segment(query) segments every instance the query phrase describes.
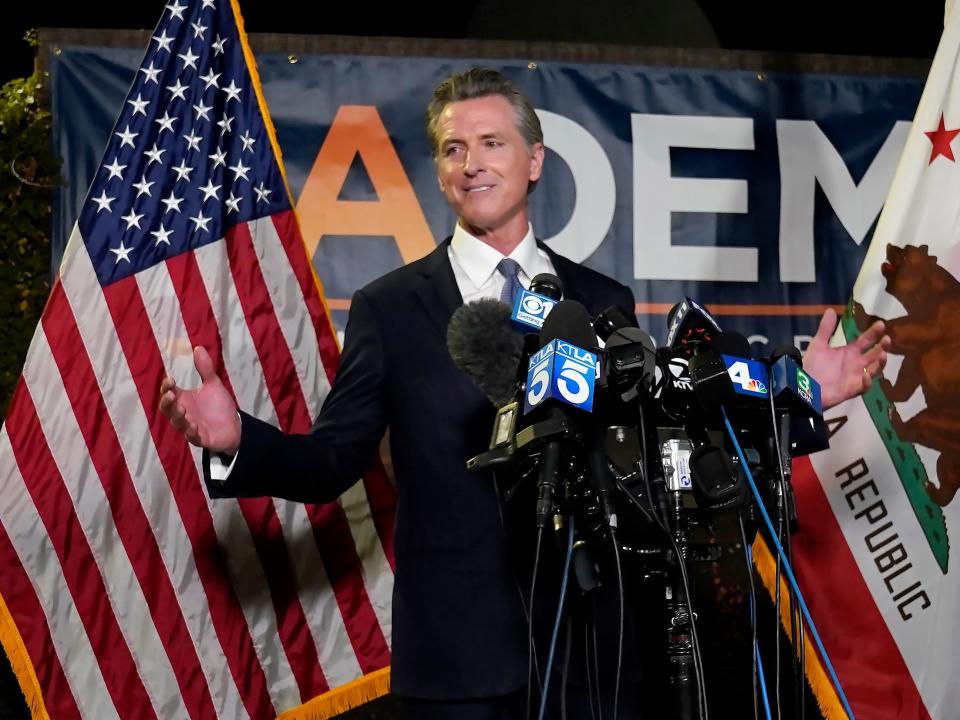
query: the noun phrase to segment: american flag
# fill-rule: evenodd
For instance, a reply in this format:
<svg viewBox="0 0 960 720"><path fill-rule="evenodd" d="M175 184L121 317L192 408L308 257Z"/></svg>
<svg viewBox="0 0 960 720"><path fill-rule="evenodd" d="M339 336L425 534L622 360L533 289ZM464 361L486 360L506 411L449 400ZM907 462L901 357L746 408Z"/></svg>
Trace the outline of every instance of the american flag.
<svg viewBox="0 0 960 720"><path fill-rule="evenodd" d="M0 636L36 718L272 718L363 677L380 677L388 664L391 626L393 489L377 467L333 504L308 506L273 499L210 500L202 484L198 454L158 412L160 378L168 374L187 386L197 384L190 348L199 344L210 350L219 374L242 408L290 433L307 431L331 383L339 351L293 210L276 141L236 3L225 0L174 1L164 9L72 233L54 289L36 332L0 438Z"/></svg>

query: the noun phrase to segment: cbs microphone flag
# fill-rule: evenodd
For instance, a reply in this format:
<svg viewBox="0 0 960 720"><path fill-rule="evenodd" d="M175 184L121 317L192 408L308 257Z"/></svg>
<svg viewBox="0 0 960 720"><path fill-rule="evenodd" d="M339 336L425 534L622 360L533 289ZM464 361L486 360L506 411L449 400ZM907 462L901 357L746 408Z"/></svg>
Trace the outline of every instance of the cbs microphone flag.
<svg viewBox="0 0 960 720"><path fill-rule="evenodd" d="M960 329L960 234L960 172L955 151L960 130L960 12L952 6L898 169L835 342L852 342L878 316L886 321L892 345L886 370L867 393L827 412L832 448L795 463L794 484L797 494L800 529L794 540L795 562L805 596L857 718L956 718L960 702L960 686L955 681L955 669L960 657L960 558L951 543L960 535L960 382ZM814 681L818 671L808 663L808 674L827 717L844 717L827 686Z"/></svg>
<svg viewBox="0 0 960 720"><path fill-rule="evenodd" d="M165 7L81 210L0 435L0 638L35 718L174 718L207 719L327 717L386 691L391 631L393 490L379 467L333 503L307 506L274 499L210 500L201 481L200 457L158 412L160 379L167 373L188 387L197 384L190 348L201 344L211 352L218 374L243 409L290 432L306 432L330 385L340 353L297 224L277 144L236 3L224 0L173 1Z"/></svg>

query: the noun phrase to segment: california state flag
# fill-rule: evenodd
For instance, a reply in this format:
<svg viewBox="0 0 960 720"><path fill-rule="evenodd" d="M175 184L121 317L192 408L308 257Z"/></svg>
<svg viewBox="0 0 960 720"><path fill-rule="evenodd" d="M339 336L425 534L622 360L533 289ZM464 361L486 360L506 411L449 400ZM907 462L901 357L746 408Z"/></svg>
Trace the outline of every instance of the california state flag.
<svg viewBox="0 0 960 720"><path fill-rule="evenodd" d="M801 529L793 544L802 589L857 719L960 718L960 548L952 547L960 537L960 258L960 51L960 3L948 9L945 27L899 167L835 342L851 342L876 316L885 320L893 343L885 372L865 395L828 411L832 448L796 464L794 478ZM844 717L832 688L817 679L818 670L808 662L808 674L826 717Z"/></svg>

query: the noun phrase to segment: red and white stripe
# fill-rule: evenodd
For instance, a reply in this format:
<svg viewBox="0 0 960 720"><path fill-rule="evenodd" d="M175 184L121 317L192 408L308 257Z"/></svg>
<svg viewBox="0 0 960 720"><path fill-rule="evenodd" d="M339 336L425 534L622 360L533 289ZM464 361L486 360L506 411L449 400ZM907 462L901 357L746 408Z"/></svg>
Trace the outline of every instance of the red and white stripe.
<svg viewBox="0 0 960 720"><path fill-rule="evenodd" d="M379 473L352 487L338 503L310 506L272 499L210 500L202 487L198 450L189 447L158 412L160 378L167 373L188 386L196 383L190 348L200 343L210 350L220 375L243 409L290 432L306 432L327 393L338 351L291 212L236 226L221 240L101 289L76 228L59 279L37 332L0 441L0 586L40 679L48 711L57 717L120 718L267 718L389 663L393 519L380 511L393 503L392 489Z"/></svg>

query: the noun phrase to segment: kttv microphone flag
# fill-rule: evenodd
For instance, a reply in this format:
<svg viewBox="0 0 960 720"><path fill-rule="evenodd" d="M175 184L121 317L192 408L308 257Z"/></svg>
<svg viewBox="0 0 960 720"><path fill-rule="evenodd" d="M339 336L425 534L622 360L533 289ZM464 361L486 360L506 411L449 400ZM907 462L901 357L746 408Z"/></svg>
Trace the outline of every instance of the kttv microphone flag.
<svg viewBox="0 0 960 720"><path fill-rule="evenodd" d="M226 0L173 1L163 12L83 205L0 435L0 637L35 718L175 718L206 719L327 717L386 691L391 631L393 489L378 466L333 504L306 505L271 499L209 500L201 480L200 457L158 412L160 381L168 373L184 386L198 385L190 349L201 344L211 352L219 376L242 408L288 432L307 432L335 374L339 350L298 226L275 137L237 5Z"/></svg>
<svg viewBox="0 0 960 720"><path fill-rule="evenodd" d="M886 321L892 344L886 370L867 393L827 412L831 449L795 463L794 484L798 500L799 532L792 543L802 589L857 719L957 718L960 701L956 670L960 657L960 558L952 546L960 528L960 350L960 166L957 161L960 126L960 6L949 8L944 30L896 175L835 342L852 343L876 316ZM832 690L808 662L808 673L827 717L844 717ZM815 664L815 655L808 644L807 659Z"/></svg>

